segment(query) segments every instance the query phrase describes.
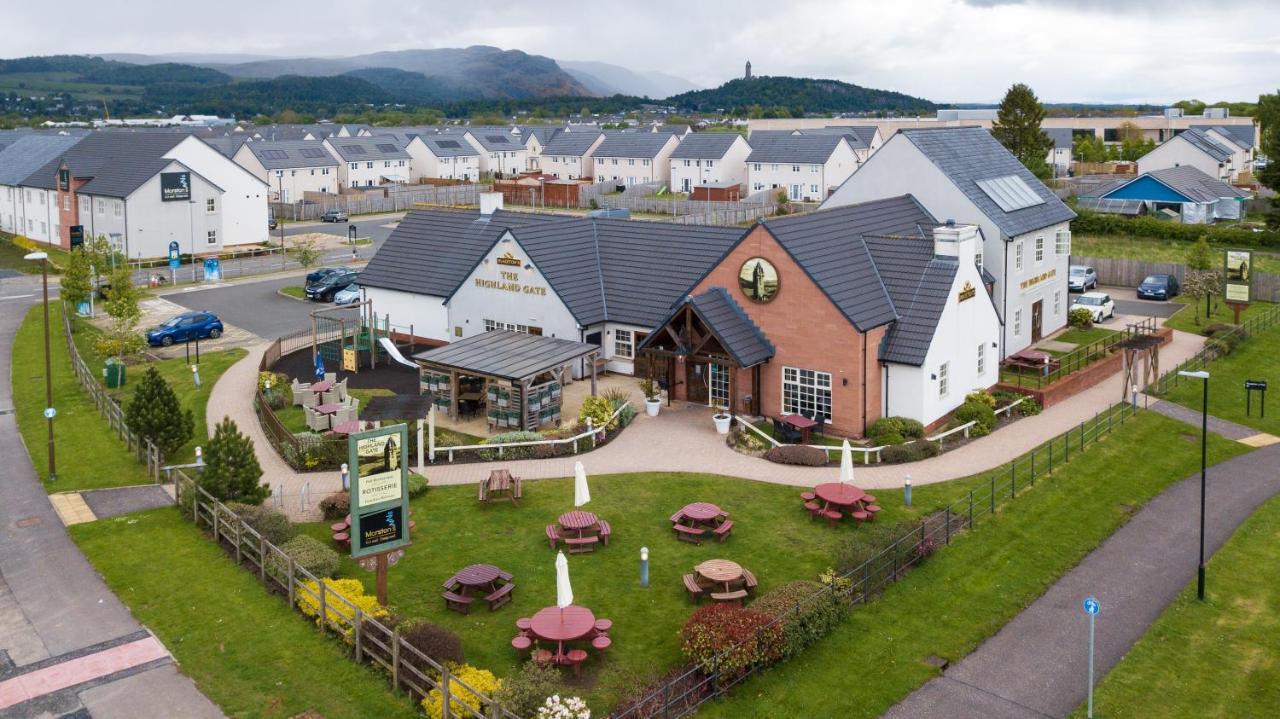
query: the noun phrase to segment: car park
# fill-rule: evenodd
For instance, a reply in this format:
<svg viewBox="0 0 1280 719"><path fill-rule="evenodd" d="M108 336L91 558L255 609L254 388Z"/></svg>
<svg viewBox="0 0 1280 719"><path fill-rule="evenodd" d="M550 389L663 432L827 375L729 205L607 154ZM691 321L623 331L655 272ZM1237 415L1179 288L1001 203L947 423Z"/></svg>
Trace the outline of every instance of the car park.
<svg viewBox="0 0 1280 719"><path fill-rule="evenodd" d="M1098 279L1096 269L1090 266L1078 265L1071 265L1069 269L1068 284L1069 291L1074 291L1085 292L1097 288L1098 284Z"/></svg>
<svg viewBox="0 0 1280 719"><path fill-rule="evenodd" d="M345 210L337 209L333 209L327 211L322 214L320 219L324 222L344 222L348 221L348 215Z"/></svg>
<svg viewBox="0 0 1280 719"><path fill-rule="evenodd" d="M306 276L305 285L310 285L331 274L344 271L343 268L329 267L323 267L310 271Z"/></svg>
<svg viewBox="0 0 1280 719"><path fill-rule="evenodd" d="M150 346L170 346L174 343L206 338L217 339L225 331L221 320L211 313L204 311L192 311L179 314L147 332L146 338Z"/></svg>
<svg viewBox="0 0 1280 719"><path fill-rule="evenodd" d="M335 294L333 300L335 305L346 305L354 303L360 300L360 289L357 283L353 281Z"/></svg>
<svg viewBox="0 0 1280 719"><path fill-rule="evenodd" d="M1154 274L1146 277L1139 285L1136 290L1136 294L1139 299L1166 300L1178 295L1180 291L1179 282L1175 276L1167 274Z"/></svg>
<svg viewBox="0 0 1280 719"><path fill-rule="evenodd" d="M273 213L269 213L268 222L268 229L273 230L277 229L278 223L276 218Z"/></svg>
<svg viewBox="0 0 1280 719"><path fill-rule="evenodd" d="M305 288L305 295L308 300L327 302L332 301L338 292L354 282L359 273L349 270L340 270L337 272L331 273L312 283L308 284Z"/></svg>
<svg viewBox="0 0 1280 719"><path fill-rule="evenodd" d="M1078 297L1071 305L1070 310L1085 309L1092 313L1092 321L1096 323L1114 317L1115 309L1115 302L1108 294L1100 292L1086 292Z"/></svg>

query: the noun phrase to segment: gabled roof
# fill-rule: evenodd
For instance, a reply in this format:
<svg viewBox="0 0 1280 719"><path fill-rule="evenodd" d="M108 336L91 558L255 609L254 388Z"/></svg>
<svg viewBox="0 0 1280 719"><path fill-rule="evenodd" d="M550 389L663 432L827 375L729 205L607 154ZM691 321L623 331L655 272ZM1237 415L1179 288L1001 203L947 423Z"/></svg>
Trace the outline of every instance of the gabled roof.
<svg viewBox="0 0 1280 719"><path fill-rule="evenodd" d="M26 179L34 172L68 150L84 138L77 136L68 136L37 134L26 134L12 138L12 143L0 150L0 185L16 186Z"/></svg>
<svg viewBox="0 0 1280 719"><path fill-rule="evenodd" d="M523 150L524 146L520 139L505 130L495 130L483 128L473 128L467 134L475 140L481 147L490 152L509 151L516 151Z"/></svg>
<svg viewBox="0 0 1280 719"><path fill-rule="evenodd" d="M1251 123L1246 124L1212 125L1213 124L1191 125L1190 128L1203 131L1211 129L1231 138L1244 149L1249 150L1253 149L1256 139L1256 126Z"/></svg>
<svg viewBox="0 0 1280 719"><path fill-rule="evenodd" d="M51 159L28 176L21 185L55 190L58 169L65 160L74 178L92 178L77 191L87 194L124 198L161 171L173 161L163 156L190 135L178 133L157 133L95 132Z"/></svg>
<svg viewBox="0 0 1280 719"><path fill-rule="evenodd" d="M952 128L904 128L897 133L910 142L928 159L1008 238L1074 219L1076 214L1069 208L986 130L980 127L956 127ZM981 180L991 180L1015 176L1042 199L1042 203L1006 211L977 184Z"/></svg>
<svg viewBox="0 0 1280 719"><path fill-rule="evenodd" d="M425 144L434 156L439 157L478 157L479 153L472 145L459 136L423 135L418 135L417 139Z"/></svg>
<svg viewBox="0 0 1280 719"><path fill-rule="evenodd" d="M606 133L606 138L596 150L594 156L598 158L641 158L654 159L675 136L667 133L647 133Z"/></svg>
<svg viewBox="0 0 1280 719"><path fill-rule="evenodd" d="M336 167L339 163L325 147L323 142L314 140L276 141L264 141L247 142L249 150L260 163L268 170L298 168L327 167Z"/></svg>
<svg viewBox="0 0 1280 719"><path fill-rule="evenodd" d="M750 163L778 163L823 164L831 157L841 143L848 144L844 134L835 133L831 134L801 135L792 135L757 137L751 138L752 150L746 161Z"/></svg>
<svg viewBox="0 0 1280 719"><path fill-rule="evenodd" d="M1074 140L1072 128L1046 128L1042 127L1042 131L1049 137L1053 144L1054 149L1065 149L1069 150L1073 149Z"/></svg>
<svg viewBox="0 0 1280 719"><path fill-rule="evenodd" d="M1211 203L1221 199L1246 197L1244 193L1193 166L1185 165L1146 172L1138 177L1107 188L1098 195L1103 198L1144 178L1151 178L1193 202Z"/></svg>
<svg viewBox="0 0 1280 719"><path fill-rule="evenodd" d="M837 125L820 128L812 128L799 131L799 135L830 135L837 134L845 137L853 149L868 149L878 129L874 126L841 126Z"/></svg>
<svg viewBox="0 0 1280 719"><path fill-rule="evenodd" d="M1203 130L1192 128L1178 134L1174 139L1182 139L1219 162L1224 162L1229 160L1233 154L1232 150L1210 136Z"/></svg>
<svg viewBox="0 0 1280 719"><path fill-rule="evenodd" d="M564 131L562 127L547 125L531 125L529 126L521 126L519 136L521 141L527 145L530 138L536 137L539 143L545 146L549 142Z"/></svg>
<svg viewBox="0 0 1280 719"><path fill-rule="evenodd" d="M341 137L331 136L325 140L343 160L349 162L412 159L401 143L392 138L375 136L363 137Z"/></svg>
<svg viewBox="0 0 1280 719"><path fill-rule="evenodd" d="M936 220L910 195L896 197L787 217L766 219L762 223L856 329L863 332L893 321L897 317L892 298L878 273L864 236L892 236L925 237L927 229L937 225Z"/></svg>
<svg viewBox="0 0 1280 719"><path fill-rule="evenodd" d="M591 146L603 133L593 130L579 130L571 132L560 132L544 144L542 152L543 156L582 156L589 150Z"/></svg>
<svg viewBox="0 0 1280 719"><path fill-rule="evenodd" d="M721 160L741 136L737 133L715 132L691 133L683 139L670 156L672 160L682 159Z"/></svg>
<svg viewBox="0 0 1280 719"><path fill-rule="evenodd" d="M690 297L688 301L717 337L725 349L741 367L749 367L771 358L776 350L761 330L723 287L713 287L697 295Z"/></svg>
<svg viewBox="0 0 1280 719"><path fill-rule="evenodd" d="M227 158L232 158L241 146L248 143L252 138L243 134L237 135L233 134L217 137L207 137L201 138L205 143L217 150Z"/></svg>
<svg viewBox="0 0 1280 719"><path fill-rule="evenodd" d="M883 361L919 366L925 361L942 312L946 305L959 266L955 258L939 258L934 255L934 240L930 237L907 238L866 237L865 240L898 315L880 350L879 358Z"/></svg>
<svg viewBox="0 0 1280 719"><path fill-rule="evenodd" d="M414 360L469 371L483 375L516 381L527 379L564 365L576 359L600 350L597 346L566 339L505 330L488 331L413 355Z"/></svg>

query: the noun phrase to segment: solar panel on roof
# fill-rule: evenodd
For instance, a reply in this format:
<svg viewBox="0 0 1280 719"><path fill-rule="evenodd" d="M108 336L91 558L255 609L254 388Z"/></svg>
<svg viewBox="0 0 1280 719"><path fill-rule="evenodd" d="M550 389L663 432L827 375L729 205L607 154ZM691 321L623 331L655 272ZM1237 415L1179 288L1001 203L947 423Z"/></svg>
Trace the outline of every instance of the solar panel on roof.
<svg viewBox="0 0 1280 719"><path fill-rule="evenodd" d="M441 148L446 149L456 149L460 148L460 142L453 140L439 140L435 143Z"/></svg>
<svg viewBox="0 0 1280 719"><path fill-rule="evenodd" d="M491 143L496 144L504 144L509 142L508 138L503 136L493 135L486 135L486 140Z"/></svg>
<svg viewBox="0 0 1280 719"><path fill-rule="evenodd" d="M396 145L388 143L376 144L379 151L387 153L394 153L398 151L398 149Z"/></svg>
<svg viewBox="0 0 1280 719"><path fill-rule="evenodd" d="M1000 177L975 181L981 190L1004 211L1009 212L1045 203L1044 199L1037 193L1020 177L1016 175L1009 175Z"/></svg>
<svg viewBox="0 0 1280 719"><path fill-rule="evenodd" d="M288 159L288 154L285 150L269 149L264 149L261 152L263 159L279 160Z"/></svg>
<svg viewBox="0 0 1280 719"><path fill-rule="evenodd" d="M315 159L328 157L328 153L319 148L304 148L299 151L302 157Z"/></svg>
<svg viewBox="0 0 1280 719"><path fill-rule="evenodd" d="M350 146L344 146L344 149L348 152L352 154L365 154L366 152L365 147L358 145L352 145Z"/></svg>

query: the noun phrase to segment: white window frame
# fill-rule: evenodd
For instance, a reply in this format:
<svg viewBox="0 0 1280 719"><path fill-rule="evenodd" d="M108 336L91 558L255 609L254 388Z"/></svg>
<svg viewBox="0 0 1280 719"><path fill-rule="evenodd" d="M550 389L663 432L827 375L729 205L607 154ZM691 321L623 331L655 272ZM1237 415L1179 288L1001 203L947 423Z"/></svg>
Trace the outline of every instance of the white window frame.
<svg viewBox="0 0 1280 719"><path fill-rule="evenodd" d="M1072 235L1070 229L1060 229L1056 231L1055 240L1055 250L1058 255L1071 255Z"/></svg>
<svg viewBox="0 0 1280 719"><path fill-rule="evenodd" d="M212 229L207 231L207 244L214 245L218 242L216 229Z"/></svg>
<svg viewBox="0 0 1280 719"><path fill-rule="evenodd" d="M939 398L945 398L949 393L949 362L944 362L940 364L938 371L938 394Z"/></svg>
<svg viewBox="0 0 1280 719"><path fill-rule="evenodd" d="M120 219L123 215L124 202L121 200L114 200L113 203L113 216Z"/></svg>
<svg viewBox="0 0 1280 719"><path fill-rule="evenodd" d="M1024 241L1020 240L1015 243L1015 249L1014 266L1015 270L1020 272L1024 270Z"/></svg>
<svg viewBox="0 0 1280 719"><path fill-rule="evenodd" d="M1053 311L1054 316L1058 316L1061 312L1061 290L1055 290L1054 294L1054 298Z"/></svg>
<svg viewBox="0 0 1280 719"><path fill-rule="evenodd" d="M1043 264L1045 256L1045 238L1042 236L1036 236L1034 243L1034 254L1036 267Z"/></svg>
<svg viewBox="0 0 1280 719"><path fill-rule="evenodd" d="M831 373L801 368L784 366L781 381L781 408L783 413L800 414L800 409L810 408L824 416L824 422L828 423L832 422L832 377Z"/></svg>
<svg viewBox="0 0 1280 719"><path fill-rule="evenodd" d="M217 204L215 198L206 198L206 214L213 214L217 212Z"/></svg>
<svg viewBox="0 0 1280 719"><path fill-rule="evenodd" d="M1015 337L1022 335L1022 309L1020 308L1015 310L1014 314L1013 333Z"/></svg>
<svg viewBox="0 0 1280 719"><path fill-rule="evenodd" d="M977 365L976 363L977 375L980 377L986 374L986 342L980 342L977 346Z"/></svg>
<svg viewBox="0 0 1280 719"><path fill-rule="evenodd" d="M485 331L504 330L514 331L520 333L528 333L530 328L526 325L506 322L489 319L483 319Z"/></svg>
<svg viewBox="0 0 1280 719"><path fill-rule="evenodd" d="M613 333L614 339L614 356L625 359L633 360L635 347L633 330L615 329Z"/></svg>

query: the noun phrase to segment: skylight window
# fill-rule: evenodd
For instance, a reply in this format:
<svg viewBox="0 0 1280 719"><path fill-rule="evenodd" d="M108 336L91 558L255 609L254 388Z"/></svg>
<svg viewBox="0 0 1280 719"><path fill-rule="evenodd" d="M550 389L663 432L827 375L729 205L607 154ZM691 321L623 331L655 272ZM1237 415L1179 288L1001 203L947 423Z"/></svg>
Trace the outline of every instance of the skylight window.
<svg viewBox="0 0 1280 719"><path fill-rule="evenodd" d="M1009 212L1037 205L1044 204L1045 200L1020 177L1016 175L1009 175L1000 177L975 181L979 188L1005 212Z"/></svg>

